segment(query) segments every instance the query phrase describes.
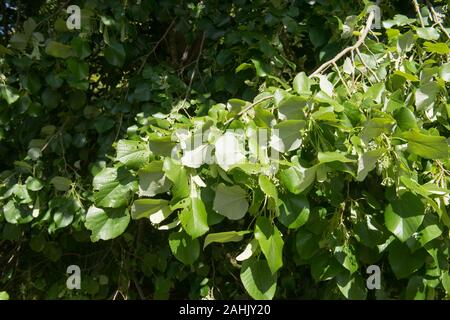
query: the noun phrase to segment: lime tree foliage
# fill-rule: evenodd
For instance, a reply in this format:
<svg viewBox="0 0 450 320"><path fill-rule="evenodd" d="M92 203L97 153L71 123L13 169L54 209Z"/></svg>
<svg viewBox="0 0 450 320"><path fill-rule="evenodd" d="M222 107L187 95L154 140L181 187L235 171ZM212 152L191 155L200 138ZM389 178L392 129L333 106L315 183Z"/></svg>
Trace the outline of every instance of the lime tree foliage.
<svg viewBox="0 0 450 320"><path fill-rule="evenodd" d="M448 4L443 1L380 1L381 26L370 29L378 17L369 8L374 3L355 1L198 1L90 0L82 1L37 1L29 5L20 0L2 3L0 71L0 299L230 299L243 298L266 299L303 298L354 299L447 299L450 294L449 258L450 102L448 93L450 77ZM76 3L81 9L81 30L68 30L66 7ZM81 290L68 290L66 284L68 265L81 266ZM381 288L369 291L366 284L368 266L380 266ZM258 143L259 131L268 135L267 144Z"/></svg>

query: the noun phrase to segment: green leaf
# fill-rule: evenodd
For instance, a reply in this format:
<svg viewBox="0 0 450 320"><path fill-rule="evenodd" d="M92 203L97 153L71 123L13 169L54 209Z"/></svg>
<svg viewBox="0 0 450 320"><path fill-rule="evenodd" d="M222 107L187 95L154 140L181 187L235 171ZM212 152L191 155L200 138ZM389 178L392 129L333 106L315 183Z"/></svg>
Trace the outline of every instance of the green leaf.
<svg viewBox="0 0 450 320"><path fill-rule="evenodd" d="M150 151L148 145L148 144L139 141L125 140L120 140L117 144L117 153L116 160L122 163L131 168L138 168L149 161Z"/></svg>
<svg viewBox="0 0 450 320"><path fill-rule="evenodd" d="M269 65L256 59L251 59L252 62L256 70L256 73L258 77L265 77L269 74L271 73Z"/></svg>
<svg viewBox="0 0 450 320"><path fill-rule="evenodd" d="M238 72L243 71L252 67L252 64L248 63L244 63L240 64L237 68L236 66L235 73L240 73Z"/></svg>
<svg viewBox="0 0 450 320"><path fill-rule="evenodd" d="M147 218L154 224L159 224L169 216L172 212L169 206L169 202L167 200L159 199L139 199L134 201L131 210L131 215L132 219L136 219Z"/></svg>
<svg viewBox="0 0 450 320"><path fill-rule="evenodd" d="M55 224L55 229L59 229L64 228L70 225L72 222L74 218L73 213L71 212L63 211L59 211L59 210L55 212L53 216L53 220Z"/></svg>
<svg viewBox="0 0 450 320"><path fill-rule="evenodd" d="M448 46L444 43L437 43L425 42L424 44L425 48L428 52L440 54L445 55L450 53L450 50Z"/></svg>
<svg viewBox="0 0 450 320"><path fill-rule="evenodd" d="M86 217L85 225L88 230L92 231L91 238L92 241L95 242L99 240L109 240L117 237L121 235L126 229L129 223L130 219L129 213L126 208L110 209L104 209L91 206L88 211Z"/></svg>
<svg viewBox="0 0 450 320"><path fill-rule="evenodd" d="M405 245L395 240L389 247L389 251L388 256L389 263L397 279L402 279L406 278L413 273L419 269L425 262L425 258L427 254L425 250L419 250L413 253L411 253L410 249Z"/></svg>
<svg viewBox="0 0 450 320"><path fill-rule="evenodd" d="M218 213L226 217L231 220L238 220L244 217L248 210L249 206L247 200L247 195L244 189L237 185L229 187L222 183L217 186L213 205L213 209Z"/></svg>
<svg viewBox="0 0 450 320"><path fill-rule="evenodd" d="M343 67L343 71L347 74L350 75L354 73L355 68L353 64L349 58L347 57L344 61Z"/></svg>
<svg viewBox="0 0 450 320"><path fill-rule="evenodd" d="M12 189L9 190L13 192L13 193L16 198L15 200L17 200L16 202L19 204L26 204L32 202L32 200L28 191L25 185L21 184L15 184Z"/></svg>
<svg viewBox="0 0 450 320"><path fill-rule="evenodd" d="M313 277L316 281L323 281L328 280L333 278L345 270L336 259L335 257L330 255L327 253L323 253L316 255L312 258L311 263L311 273Z"/></svg>
<svg viewBox="0 0 450 320"><path fill-rule="evenodd" d="M420 156L427 159L448 159L449 156L448 151L448 144L445 137L428 135L423 134L417 130L402 133L402 137L408 141L408 150L409 152Z"/></svg>
<svg viewBox="0 0 450 320"><path fill-rule="evenodd" d="M450 82L450 62L446 62L448 63L443 64L440 68L439 74L442 79L447 82Z"/></svg>
<svg viewBox="0 0 450 320"><path fill-rule="evenodd" d="M55 109L58 105L61 99L61 98L58 92L49 88L46 88L42 94L41 97L43 105L49 109Z"/></svg>
<svg viewBox="0 0 450 320"><path fill-rule="evenodd" d="M430 27L423 27L421 28L417 28L416 31L418 36L423 39L428 40L438 40L440 36L440 35L436 28Z"/></svg>
<svg viewBox="0 0 450 320"><path fill-rule="evenodd" d="M414 251L424 246L428 243L442 235L442 230L439 221L437 217L433 215L426 215L424 219L423 226L414 236L408 239L406 243L411 250Z"/></svg>
<svg viewBox="0 0 450 320"><path fill-rule="evenodd" d="M272 182L268 177L264 175L260 175L258 179L258 182L261 189L267 196L272 198L276 201L278 198L278 194L277 190L275 186Z"/></svg>
<svg viewBox="0 0 450 320"><path fill-rule="evenodd" d="M441 279L442 286L443 286L447 294L450 294L450 275L448 271L444 271L446 272L442 272Z"/></svg>
<svg viewBox="0 0 450 320"><path fill-rule="evenodd" d="M66 197L57 197L52 199L49 203L49 207L53 213L54 229L53 224L49 230L55 230L66 227L70 225L74 219L75 214L82 209L80 203L72 197Z"/></svg>
<svg viewBox="0 0 450 320"><path fill-rule="evenodd" d="M34 191L38 191L42 189L43 187L42 181L39 179L29 176L26 180L26 186L28 190Z"/></svg>
<svg viewBox="0 0 450 320"><path fill-rule="evenodd" d="M176 145L174 141L171 140L171 135L160 137L155 134L150 134L149 137L149 144L151 152L157 155L166 157L170 157L173 149L175 145Z"/></svg>
<svg viewBox="0 0 450 320"><path fill-rule="evenodd" d="M67 58L76 56L76 54L72 47L52 40L50 40L47 44L45 51L48 55L58 58L67 59Z"/></svg>
<svg viewBox="0 0 450 320"><path fill-rule="evenodd" d="M0 300L9 300L9 298L10 298L8 293L5 291L1 291L0 294Z"/></svg>
<svg viewBox="0 0 450 320"><path fill-rule="evenodd" d="M50 261L55 262L56 262L60 259L62 255L62 251L60 246L59 246L57 242L53 241L51 241L46 243L45 247L43 252L45 257L47 257Z"/></svg>
<svg viewBox="0 0 450 320"><path fill-rule="evenodd" d="M245 162L245 151L243 141L233 132L228 131L218 138L215 143L215 158L218 165L226 171L228 171L232 166L241 164L241 163Z"/></svg>
<svg viewBox="0 0 450 320"><path fill-rule="evenodd" d="M158 194L163 193L169 191L172 184L163 171L163 161L153 161L147 165L143 167L138 171L139 183L139 195L142 196L152 197Z"/></svg>
<svg viewBox="0 0 450 320"><path fill-rule="evenodd" d="M31 210L27 210L24 206L20 206L16 201L12 200L11 200L2 208L3 210L3 214L5 218L6 221L11 224L22 224L27 223L33 220L33 217L31 213Z"/></svg>
<svg viewBox="0 0 450 320"><path fill-rule="evenodd" d="M428 82L416 90L415 95L415 104L418 110L425 110L434 106L436 99L436 97L439 91L439 86L437 83L433 82Z"/></svg>
<svg viewBox="0 0 450 320"><path fill-rule="evenodd" d="M46 244L46 240L43 234L41 233L36 236L32 237L29 243L31 249L36 252L42 252L44 249Z"/></svg>
<svg viewBox="0 0 450 320"><path fill-rule="evenodd" d="M405 298L409 300L425 300L426 298L426 285L423 277L419 276L414 276L409 279L405 294Z"/></svg>
<svg viewBox="0 0 450 320"><path fill-rule="evenodd" d="M302 142L301 137L300 131L305 127L306 123L304 120L287 120L277 123L273 128L279 131L274 131L275 134L271 136L271 147L278 151L282 153L295 150L300 147Z"/></svg>
<svg viewBox="0 0 450 320"><path fill-rule="evenodd" d="M393 119L385 118L374 118L365 123L363 129L361 133L361 138L366 144L371 140L376 137L377 137L383 133L389 133L391 130L394 124L395 123Z"/></svg>
<svg viewBox="0 0 450 320"><path fill-rule="evenodd" d="M206 236L204 244L203 249L207 247L209 244L214 243L238 242L242 240L244 235L250 233L250 231L226 231L228 232L211 233Z"/></svg>
<svg viewBox="0 0 450 320"><path fill-rule="evenodd" d="M71 59L67 60L67 65L68 69L70 72L69 79L75 81L79 81L86 80L86 79L89 75L89 65L85 62L79 61L75 59L71 58ZM78 86L74 85L72 86L76 87Z"/></svg>
<svg viewBox="0 0 450 320"><path fill-rule="evenodd" d="M304 228L297 230L296 239L296 248L299 255L301 259L306 260L310 259L319 249L319 239L316 235Z"/></svg>
<svg viewBox="0 0 450 320"><path fill-rule="evenodd" d="M2 45L0 45L0 53L1 55L5 54L12 55L15 53L13 51L9 49Z"/></svg>
<svg viewBox="0 0 450 320"><path fill-rule="evenodd" d="M322 75L319 75L319 86L322 91L326 93L327 96L332 97L334 94L334 87L332 83L328 80L326 76Z"/></svg>
<svg viewBox="0 0 450 320"><path fill-rule="evenodd" d="M398 38L397 45L397 50L400 52L406 52L410 51L413 47L416 41L414 33L411 31L409 31L405 33L400 35Z"/></svg>
<svg viewBox="0 0 450 320"><path fill-rule="evenodd" d="M274 297L277 285L277 275L271 273L267 263L265 260L257 260L252 258L244 261L241 268L240 277L243 285L246 290L253 299L260 300L270 300Z"/></svg>
<svg viewBox="0 0 450 320"><path fill-rule="evenodd" d="M106 132L113 128L115 123L115 122L113 119L105 117L101 117L95 120L94 126L97 132L101 134Z"/></svg>
<svg viewBox="0 0 450 320"><path fill-rule="evenodd" d="M417 122L413 112L407 108L403 107L395 111L395 118L397 122L397 124L400 128L401 130L406 131L410 129L417 128Z"/></svg>
<svg viewBox="0 0 450 320"><path fill-rule="evenodd" d="M361 243L366 246L370 248L376 248L377 245L381 245L386 239L385 233L383 232L384 230L377 222L375 218L371 215L365 215L363 220L357 222L354 228L355 238ZM392 236L394 239L396 238Z"/></svg>
<svg viewBox="0 0 450 320"><path fill-rule="evenodd" d="M368 173L373 170L376 166L376 164L381 157L386 151L385 149L381 148L382 149L377 149L368 151L363 154L363 155L359 157L358 164L357 176L356 180L358 181L362 181L366 178Z"/></svg>
<svg viewBox="0 0 450 320"><path fill-rule="evenodd" d="M51 183L53 184L56 190L61 191L65 191L69 190L72 183L73 182L69 179L64 177L58 176L54 177L53 177L50 182Z"/></svg>
<svg viewBox="0 0 450 320"><path fill-rule="evenodd" d="M91 49L88 41L84 40L79 37L77 37L72 40L71 44L75 51L78 58L82 60L88 57L91 53Z"/></svg>
<svg viewBox="0 0 450 320"><path fill-rule="evenodd" d="M295 197L288 195L286 195L279 199L281 199L280 215L277 218L283 225L290 229L296 229L304 225L309 219L310 211L309 203L306 197L302 195Z"/></svg>
<svg viewBox="0 0 450 320"><path fill-rule="evenodd" d="M400 198L394 200L386 207L384 215L387 229L393 233L400 241L405 242L409 237L415 233L421 224L424 218L424 213L425 207L420 198L410 192L406 192L399 197Z"/></svg>
<svg viewBox="0 0 450 320"><path fill-rule="evenodd" d="M2 98L10 105L17 101L20 97L18 94L16 94L14 89L6 85L2 84L0 86L0 97Z"/></svg>
<svg viewBox="0 0 450 320"><path fill-rule="evenodd" d="M362 277L358 274L351 274L346 272L339 274L336 278L336 282L339 289L346 299L355 300L365 300L367 296L367 289L364 281Z"/></svg>
<svg viewBox="0 0 450 320"><path fill-rule="evenodd" d="M334 247L334 255L340 264L345 268L352 274L356 272L359 268L357 260L355 255L354 248L351 246L347 245L339 246L341 245Z"/></svg>
<svg viewBox="0 0 450 320"><path fill-rule="evenodd" d="M282 254L284 243L281 233L275 225L267 218L262 216L257 219L255 227L255 238L258 242L264 255L265 255L266 259L272 274L275 274L283 265Z"/></svg>
<svg viewBox="0 0 450 320"><path fill-rule="evenodd" d="M293 81L293 89L299 94L304 94L308 95L311 94L310 88L311 86L311 81L304 72L299 72L296 76Z"/></svg>
<svg viewBox="0 0 450 320"><path fill-rule="evenodd" d="M191 204L189 208L185 208L180 214L179 218L184 230L194 239L199 237L206 233L209 229L207 221L207 215L204 203L202 201L200 198L192 197L191 200Z"/></svg>
<svg viewBox="0 0 450 320"><path fill-rule="evenodd" d="M266 128L270 127L272 122L274 121L275 117L271 111L264 109L259 106L256 106L254 110L255 110L255 115L254 120L257 125L257 126Z"/></svg>
<svg viewBox="0 0 450 320"><path fill-rule="evenodd" d="M200 247L198 239L192 239L186 232L180 231L182 232L174 232L169 235L169 245L172 252L176 259L186 265L191 265L198 259L200 252Z"/></svg>
<svg viewBox="0 0 450 320"><path fill-rule="evenodd" d="M316 173L318 167L314 166L309 168L305 168L298 166L300 167L291 167L280 172L280 180L285 187L291 192L295 194L299 194L303 192L307 188L315 181Z"/></svg>
<svg viewBox="0 0 450 320"><path fill-rule="evenodd" d="M125 61L126 53L124 48L123 45L115 40L111 40L108 47L105 49L104 53L105 57L109 64L110 64L117 67L122 67Z"/></svg>
<svg viewBox="0 0 450 320"><path fill-rule="evenodd" d="M402 77L406 79L407 80L415 82L419 81L419 79L414 75L400 71L401 70L396 70L393 74L393 75L397 75Z"/></svg>
<svg viewBox="0 0 450 320"><path fill-rule="evenodd" d="M258 251L259 247L259 245L256 239L252 239L246 246L244 250L237 256L236 255L236 260L241 262L242 261L248 260L250 258Z"/></svg>
<svg viewBox="0 0 450 320"><path fill-rule="evenodd" d="M169 158L165 158L163 165L163 170L168 178L172 181L173 185L171 190L173 195L172 202L173 204L189 196L190 192L188 178L186 171L184 167L178 164L173 160Z"/></svg>
<svg viewBox="0 0 450 320"><path fill-rule="evenodd" d="M17 32L11 37L10 41L11 47L17 49L21 51L24 51L27 47L28 43L30 39L30 35L28 34L21 33Z"/></svg>
<svg viewBox="0 0 450 320"><path fill-rule="evenodd" d="M123 168L104 168L93 178L94 196L95 204L102 207L107 207L116 208L127 205L130 198L131 192L137 189L137 184L133 175Z"/></svg>
<svg viewBox="0 0 450 320"><path fill-rule="evenodd" d="M278 107L278 116L280 120L304 120L305 116L303 110L306 105L306 99L301 97L293 96L289 96L279 102Z"/></svg>
<svg viewBox="0 0 450 320"><path fill-rule="evenodd" d="M336 161L346 163L350 162L354 162L357 160L349 159L346 154L341 152L336 151L334 152L319 152L318 154L318 158L319 162L323 163L327 163Z"/></svg>

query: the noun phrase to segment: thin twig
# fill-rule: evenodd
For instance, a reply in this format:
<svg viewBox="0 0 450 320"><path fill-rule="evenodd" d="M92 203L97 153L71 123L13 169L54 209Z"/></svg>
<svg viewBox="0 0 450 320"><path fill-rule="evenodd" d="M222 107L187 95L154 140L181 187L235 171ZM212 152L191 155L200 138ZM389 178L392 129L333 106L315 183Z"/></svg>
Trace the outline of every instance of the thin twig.
<svg viewBox="0 0 450 320"><path fill-rule="evenodd" d="M351 46L346 48L333 58L323 64L310 75L310 77L316 76L316 75L321 73L324 70L334 63L335 63L349 52L353 51L362 45L372 25L372 24L374 17L374 11L371 11L369 14L365 27L364 27L358 40L355 44Z"/></svg>
<svg viewBox="0 0 450 320"><path fill-rule="evenodd" d="M58 7L55 12L54 12L50 15L42 20L38 23L37 22L36 29L37 29L44 23L51 19L52 19L59 14L60 14L63 9L67 7L70 2L70 0L67 0L61 4L62 5Z"/></svg>
<svg viewBox="0 0 450 320"><path fill-rule="evenodd" d="M339 78L345 87L349 96L351 96L351 92L341 73L338 67L334 62L333 65L335 68L337 72Z"/></svg>
<svg viewBox="0 0 450 320"><path fill-rule="evenodd" d="M441 20L437 15L437 14L434 8L428 0L427 0L427 4L432 14L434 22L438 24L440 28L444 33L447 37L449 39L450 39L450 35L449 34L443 25L442 26Z"/></svg>
<svg viewBox="0 0 450 320"><path fill-rule="evenodd" d="M123 120L123 113L120 114L118 129L116 133L116 135L114 141L114 142L117 141L117 140L119 136Z"/></svg>
<svg viewBox="0 0 450 320"><path fill-rule="evenodd" d="M45 144L41 149L41 153L46 149L52 140L56 137L61 134L68 122L70 118L71 117L68 117L61 126L56 133L51 136L47 141Z"/></svg>
<svg viewBox="0 0 450 320"><path fill-rule="evenodd" d="M158 40L154 46L151 51L142 57L144 59L141 65L138 70L138 73L140 73L145 65L146 62L149 56L154 53L160 44L166 37L169 32L172 28L175 22L175 19L173 19L169 26L166 30L162 37Z"/></svg>
<svg viewBox="0 0 450 320"><path fill-rule="evenodd" d="M234 120L241 117L244 114L257 105L265 101L273 98L273 95L269 95L269 96L264 97L254 102L247 107L243 110L239 112L236 116L229 119L224 123L225 125L226 126Z"/></svg>
<svg viewBox="0 0 450 320"><path fill-rule="evenodd" d="M198 69L199 60L201 56L203 48L205 38L206 34L207 33L203 32L201 41L200 46L199 54L197 56L195 62L195 66L191 75L187 90L186 91L185 97L180 108L180 109L184 109L184 106L189 96L193 81L195 77L196 70Z"/></svg>
<svg viewBox="0 0 450 320"><path fill-rule="evenodd" d="M360 49L356 49L356 52L361 61L361 62L368 71L372 73L372 74L375 78L378 81L376 82L380 82L380 80L376 74L365 62L359 50Z"/></svg>
<svg viewBox="0 0 450 320"><path fill-rule="evenodd" d="M420 23L423 29L424 25L424 22L420 12L420 10L417 0L412 0L416 11L420 21Z"/></svg>
<svg viewBox="0 0 450 320"><path fill-rule="evenodd" d="M146 299L141 287L140 286L135 276L133 274L133 281L136 288L141 299L142 300L146 300Z"/></svg>
<svg viewBox="0 0 450 320"><path fill-rule="evenodd" d="M14 27L15 28L17 29L19 25L21 16L21 0L18 0L16 7L17 8L16 10L17 14L16 21Z"/></svg>

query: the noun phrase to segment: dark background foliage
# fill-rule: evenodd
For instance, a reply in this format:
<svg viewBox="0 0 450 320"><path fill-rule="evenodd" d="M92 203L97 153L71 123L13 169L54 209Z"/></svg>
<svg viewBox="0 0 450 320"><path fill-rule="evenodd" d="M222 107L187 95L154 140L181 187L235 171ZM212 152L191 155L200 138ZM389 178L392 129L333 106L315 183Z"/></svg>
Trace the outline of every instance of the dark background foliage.
<svg viewBox="0 0 450 320"><path fill-rule="evenodd" d="M354 38L341 38L343 23L348 16L360 14L368 3L348 0L324 1L241 0L233 1L158 1L147 0L17 1L5 0L0 5L0 64L1 80L13 100L0 99L0 205L6 206L9 189L14 188L14 197L20 206L31 206L39 200L42 219L15 224L7 223L0 215L0 291L7 291L13 299L72 298L104 299L109 298L197 299L207 296L212 287L216 298L249 298L240 281L234 257L242 249L239 244L218 245L212 250L206 250L195 267L184 266L173 257L167 242L168 234L156 230L146 221L133 221L122 236L108 241L90 242L90 233L84 226L84 215L92 200L92 178L113 159L115 142L138 129L147 115L169 111L174 105L183 105L186 115L205 115L212 106L232 98L251 100L262 90L271 87L287 88L297 73L303 71L309 74L324 62L352 43ZM275 298L341 298L334 282L315 282L308 267L300 267L293 261L288 261L281 273ZM385 20L400 14L415 18L413 2L397 0L379 2ZM82 30L67 31L65 7L74 3L83 8ZM82 291L66 290L66 267L72 264L80 265L83 275ZM60 59L47 50L49 39L72 47L74 55ZM394 284L385 295L394 298L402 297L405 280L390 279ZM73 219L66 225L51 218L55 212L70 213ZM29 195L25 187L38 183L39 196ZM377 180L373 180L372 194L383 193ZM243 65L242 71L236 73L236 68Z"/></svg>

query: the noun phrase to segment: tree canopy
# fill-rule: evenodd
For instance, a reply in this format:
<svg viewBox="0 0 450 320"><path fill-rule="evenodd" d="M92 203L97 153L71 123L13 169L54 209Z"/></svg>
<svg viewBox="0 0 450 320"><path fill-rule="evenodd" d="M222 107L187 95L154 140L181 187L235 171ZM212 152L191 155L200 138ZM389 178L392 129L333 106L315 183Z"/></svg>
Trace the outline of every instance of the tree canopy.
<svg viewBox="0 0 450 320"><path fill-rule="evenodd" d="M281 0L191 1L124 0L34 1L7 0L0 4L0 282L0 299L290 299L447 299L450 295L449 256L450 110L450 33L447 1L285 1ZM81 271L81 290L67 288L67 266L78 265ZM381 287L373 290L367 284L369 265L381 269ZM80 7L80 28L70 29L68 6Z"/></svg>

